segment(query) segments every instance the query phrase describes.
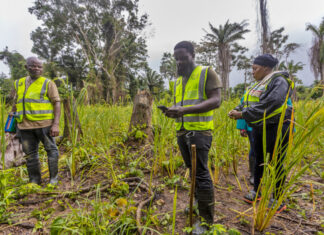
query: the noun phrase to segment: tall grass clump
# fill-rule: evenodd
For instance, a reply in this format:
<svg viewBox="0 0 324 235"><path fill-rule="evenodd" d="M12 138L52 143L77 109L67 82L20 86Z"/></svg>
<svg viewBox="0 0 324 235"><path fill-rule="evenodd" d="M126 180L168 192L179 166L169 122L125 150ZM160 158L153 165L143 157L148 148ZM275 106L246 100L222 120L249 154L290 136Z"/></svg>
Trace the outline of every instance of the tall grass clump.
<svg viewBox="0 0 324 235"><path fill-rule="evenodd" d="M176 167L176 162L177 158L181 158L176 154L178 153L175 135L176 132L174 123L175 123L174 119L166 117L161 110L157 109L154 104L153 120L154 130L154 148L153 173L156 174L164 169L165 169L170 177L173 177ZM160 101L159 103L169 107L173 105L167 103L163 103Z"/></svg>
<svg viewBox="0 0 324 235"><path fill-rule="evenodd" d="M72 88L71 86L68 97L68 101L70 104L71 110L71 120L67 120L70 122L68 126L69 126L69 131L71 139L71 148L72 146L70 159L68 159L68 164L70 168L71 175L72 182L76 174L77 163L76 154L79 144L79 131L77 119L78 115L78 108L81 110L87 95L87 91L86 89L82 89L76 99L74 97L74 93Z"/></svg>
<svg viewBox="0 0 324 235"><path fill-rule="evenodd" d="M258 206L254 205L256 208L254 216L254 225L257 230L262 231L269 226L271 219L275 214L280 205L285 202L290 195L296 191L298 187L296 184L308 168L321 156L320 154L310 155L313 151L314 145L321 146L323 145L317 141L324 136L323 135L324 114L323 99L315 102L308 101L298 104L296 113L298 113L295 119L295 112L292 113L290 127L290 131L284 135L289 135L289 141L286 147L281 145L281 139L285 136L281 136L281 132L284 120L285 107L280 118L274 151L272 156L266 155L264 157L264 171L261 183L259 189L262 193L262 198ZM275 195L276 201L271 208L268 208L269 202L273 193L278 194ZM275 190L276 184L286 178L286 180L277 192ZM280 168L275 166L280 163L281 160L283 165L284 166L282 172L279 172ZM278 159L279 153L287 155L282 159ZM293 131L295 125L297 130L295 134ZM305 156L310 156L311 159L305 159ZM265 129L264 131L264 140L265 138ZM309 104L313 102L313 106Z"/></svg>
<svg viewBox="0 0 324 235"><path fill-rule="evenodd" d="M225 174L229 174L229 171L232 167L235 177L237 174L238 156L240 156L240 148L242 150L247 143L245 139L240 137L239 133L236 129L236 123L229 119L227 115L229 111L239 103L239 100L231 100L227 101L224 101L218 109L214 110L214 123L213 140L212 145L210 151L210 155L213 157L211 162L214 169L213 176L214 184L217 184L220 171L223 170Z"/></svg>

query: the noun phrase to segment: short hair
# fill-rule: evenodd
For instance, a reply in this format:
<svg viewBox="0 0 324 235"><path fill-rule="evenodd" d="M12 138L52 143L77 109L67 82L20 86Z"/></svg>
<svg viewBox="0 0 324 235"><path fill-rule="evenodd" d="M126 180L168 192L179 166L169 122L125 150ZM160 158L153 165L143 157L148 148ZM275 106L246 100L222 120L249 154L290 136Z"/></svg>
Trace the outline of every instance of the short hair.
<svg viewBox="0 0 324 235"><path fill-rule="evenodd" d="M174 48L174 50L182 48L186 49L193 57L195 53L194 49L194 45L189 41L182 41L178 43L177 43Z"/></svg>
<svg viewBox="0 0 324 235"><path fill-rule="evenodd" d="M31 56L33 57L28 57L26 60L26 64L28 65L29 64L33 61L36 61L42 63L37 57Z"/></svg>

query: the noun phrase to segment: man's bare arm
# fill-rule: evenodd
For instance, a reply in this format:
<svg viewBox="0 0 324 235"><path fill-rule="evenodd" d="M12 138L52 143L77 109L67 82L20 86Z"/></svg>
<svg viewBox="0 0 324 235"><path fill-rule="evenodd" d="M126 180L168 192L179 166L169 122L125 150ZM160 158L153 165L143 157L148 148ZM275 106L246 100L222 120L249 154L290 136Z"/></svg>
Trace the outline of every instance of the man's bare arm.
<svg viewBox="0 0 324 235"><path fill-rule="evenodd" d="M59 122L60 118L61 110L60 102L58 101L54 103L54 118L52 126L50 131L50 135L54 137L59 135Z"/></svg>

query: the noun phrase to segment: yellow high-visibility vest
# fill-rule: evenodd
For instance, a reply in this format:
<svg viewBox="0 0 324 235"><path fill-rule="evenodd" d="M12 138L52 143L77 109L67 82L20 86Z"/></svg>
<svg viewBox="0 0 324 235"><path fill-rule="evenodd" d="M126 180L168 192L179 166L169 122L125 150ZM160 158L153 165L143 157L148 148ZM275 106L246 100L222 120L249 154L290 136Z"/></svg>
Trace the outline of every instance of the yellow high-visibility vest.
<svg viewBox="0 0 324 235"><path fill-rule="evenodd" d="M174 92L175 90L174 98L174 102L175 106L181 106L186 107L196 105L208 99L207 98L205 91L207 76L208 67L197 66L193 71L190 76L186 84L185 83L184 94L183 91L182 76L178 77L174 85ZM191 114L187 114L182 117L176 119L176 130L180 130L182 126L186 130L195 130L199 131L206 130L213 130L213 110L203 113Z"/></svg>
<svg viewBox="0 0 324 235"><path fill-rule="evenodd" d="M26 81L26 77L19 79L15 81L15 87L17 95L17 102L16 106L17 108L17 117L16 119L18 123L22 122L24 115L28 120L35 121L46 120L50 119L54 119L54 111L53 106L47 95L48 87L50 80L43 77L38 78L29 86L27 90L25 89Z"/></svg>
<svg viewBox="0 0 324 235"><path fill-rule="evenodd" d="M284 77L287 81L289 85L289 86L292 90L294 88L294 84L290 79L280 72L273 74L271 78L262 86L258 88L259 92L259 95L257 96L251 95L251 91L259 84L258 82L254 84L249 88L248 88L246 93L244 95L244 99L243 104L245 108L250 106L260 101L259 97L263 92L267 90L268 84L275 78L279 76L280 76ZM271 113L266 113L266 115L265 119L266 119L270 118L279 114L283 111L284 103L282 105ZM250 122L253 124L255 124L263 121L263 117L262 119L256 121Z"/></svg>

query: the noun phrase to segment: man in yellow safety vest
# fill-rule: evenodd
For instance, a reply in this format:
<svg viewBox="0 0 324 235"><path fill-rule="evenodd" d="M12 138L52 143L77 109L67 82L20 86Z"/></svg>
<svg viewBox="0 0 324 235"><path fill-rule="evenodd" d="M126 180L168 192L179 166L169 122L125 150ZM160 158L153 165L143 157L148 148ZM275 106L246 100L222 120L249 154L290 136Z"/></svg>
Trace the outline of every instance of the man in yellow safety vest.
<svg viewBox="0 0 324 235"><path fill-rule="evenodd" d="M43 71L42 62L35 57L29 57L26 62L25 68L27 69L29 76L21 78L15 81L15 103L10 114L16 116L18 127L21 137L23 150L27 158L27 168L30 182L32 183L41 184L41 174L38 156L38 149L40 140L43 144L48 156L48 163L50 175L50 184L57 184L58 180L58 149L56 145L54 137L59 135L60 101L60 99L57 88L54 82L41 76Z"/></svg>
<svg viewBox="0 0 324 235"><path fill-rule="evenodd" d="M182 156L187 167L191 169L191 145L195 143L197 150L196 184L195 195L198 205L199 215L209 224L213 224L214 206L214 192L213 185L208 168L208 154L212 141L213 119L213 109L218 108L221 103L221 90L222 84L216 73L210 67L196 66L194 61L195 55L193 44L187 40L177 43L174 49L174 57L176 61L178 77L174 85L174 105L163 112L169 117L175 118L176 122L177 140ZM207 228L201 225L200 219L194 226L193 234L202 234Z"/></svg>

